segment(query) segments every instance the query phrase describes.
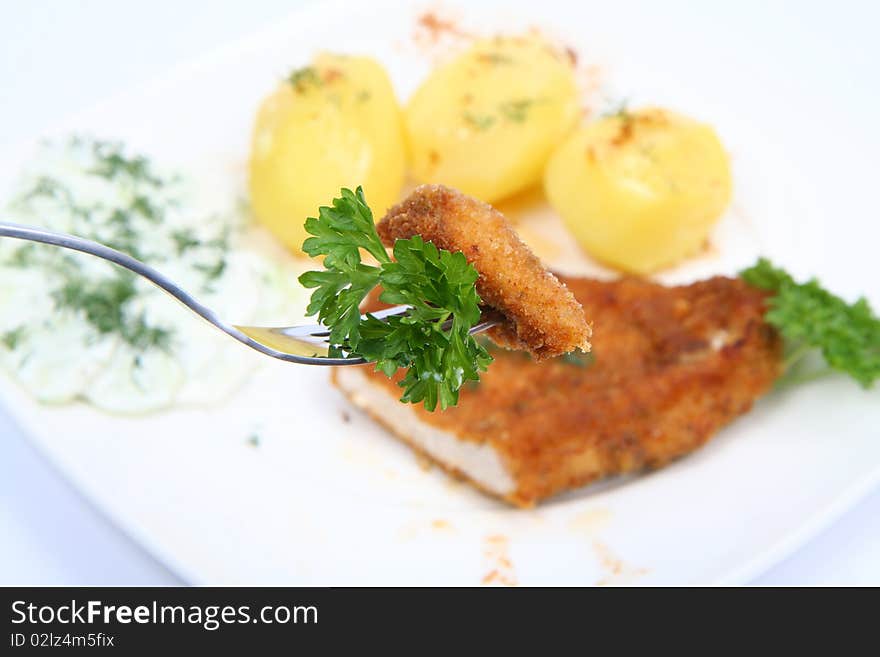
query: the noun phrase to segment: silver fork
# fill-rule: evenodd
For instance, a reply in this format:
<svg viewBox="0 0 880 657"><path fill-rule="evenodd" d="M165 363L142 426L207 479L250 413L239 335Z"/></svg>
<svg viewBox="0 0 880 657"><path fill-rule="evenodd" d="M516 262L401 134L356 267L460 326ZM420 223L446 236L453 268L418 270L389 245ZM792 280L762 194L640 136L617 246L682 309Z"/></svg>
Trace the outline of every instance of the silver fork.
<svg viewBox="0 0 880 657"><path fill-rule="evenodd" d="M277 359L300 364L315 365L354 365L366 363L363 358L351 356L329 357L329 330L325 326L317 324L282 327L265 327L233 325L224 321L212 310L201 303L154 268L126 254L96 242L68 234L6 222L0 222L0 236L8 237L47 244L81 252L104 259L131 271L151 282L201 317L231 337L259 352ZM376 318L383 319L408 312L408 306L397 306L371 313ZM469 330L472 335L486 330L497 324L497 320L490 318L482 320Z"/></svg>

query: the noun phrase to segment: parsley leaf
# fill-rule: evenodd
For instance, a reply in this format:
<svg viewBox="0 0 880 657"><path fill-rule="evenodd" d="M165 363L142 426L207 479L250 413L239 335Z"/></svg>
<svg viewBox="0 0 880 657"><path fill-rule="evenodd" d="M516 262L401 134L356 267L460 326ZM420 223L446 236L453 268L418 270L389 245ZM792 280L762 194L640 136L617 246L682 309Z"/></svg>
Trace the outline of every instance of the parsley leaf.
<svg viewBox="0 0 880 657"><path fill-rule="evenodd" d="M308 271L298 278L305 287L314 289L307 312L330 329L330 341L335 353L348 352L376 363L376 369L391 377L400 367L408 370L399 385L404 389L401 402L421 403L431 412L439 405L443 410L458 403L459 389L468 381L477 381L493 358L467 331L480 319L479 298L474 285L479 275L462 254L438 249L418 236L396 241L393 248L394 260L389 257L376 231L372 213L359 186L355 192L344 188L330 207L321 207L317 218L308 218L304 226L311 237L304 241L303 250L312 257L324 256L324 271ZM381 302L412 306L408 314L380 320L372 315L361 316L359 305L375 286L382 286ZM361 249L373 256L379 266L364 264Z"/></svg>
<svg viewBox="0 0 880 657"><path fill-rule="evenodd" d="M766 321L779 329L794 357L788 360L796 360L810 350L818 349L830 368L847 373L865 388L870 388L880 376L880 320L864 297L852 304L825 290L815 279L799 284L784 270L774 267L769 260L761 258L755 265L741 272L740 276L751 285L774 293L768 300L768 309L765 316Z"/></svg>

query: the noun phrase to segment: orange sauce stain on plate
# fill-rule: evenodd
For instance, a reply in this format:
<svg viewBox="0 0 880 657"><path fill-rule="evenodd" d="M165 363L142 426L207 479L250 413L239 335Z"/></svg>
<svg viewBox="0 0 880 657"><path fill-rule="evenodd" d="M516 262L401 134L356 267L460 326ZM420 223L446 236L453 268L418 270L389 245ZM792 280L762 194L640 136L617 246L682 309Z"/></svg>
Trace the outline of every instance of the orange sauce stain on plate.
<svg viewBox="0 0 880 657"><path fill-rule="evenodd" d="M483 553L487 568L487 572L482 579L482 585L509 586L517 586L518 583L513 564L509 555L509 539L503 535L490 535L485 538L483 544Z"/></svg>

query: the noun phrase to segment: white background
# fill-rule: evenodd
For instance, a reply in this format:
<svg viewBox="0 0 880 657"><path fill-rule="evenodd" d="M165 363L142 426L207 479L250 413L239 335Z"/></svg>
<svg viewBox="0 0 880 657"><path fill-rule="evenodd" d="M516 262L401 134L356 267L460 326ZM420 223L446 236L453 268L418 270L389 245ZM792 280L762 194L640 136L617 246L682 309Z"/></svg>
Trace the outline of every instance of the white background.
<svg viewBox="0 0 880 657"><path fill-rule="evenodd" d="M27 1L0 0L0 147L34 133L66 115L85 108L104 97L162 73L173 64L219 46L290 12L302 3L295 0L255 0L228 2L154 0L147 2L37 0ZM94 509L46 463L0 409L0 584L175 584L181 581L114 527ZM805 547L755 581L759 584L880 584L880 491L875 492ZM840 3L827 4L828 10L846 14ZM803 10L802 4L792 2L792 11Z"/></svg>

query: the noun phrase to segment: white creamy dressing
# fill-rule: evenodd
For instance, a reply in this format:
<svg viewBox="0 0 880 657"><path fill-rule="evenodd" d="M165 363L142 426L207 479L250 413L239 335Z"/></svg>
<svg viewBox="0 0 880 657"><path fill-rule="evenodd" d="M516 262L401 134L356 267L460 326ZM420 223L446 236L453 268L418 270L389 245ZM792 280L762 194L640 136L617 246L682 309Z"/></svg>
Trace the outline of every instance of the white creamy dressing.
<svg viewBox="0 0 880 657"><path fill-rule="evenodd" d="M102 260L58 248L11 239L0 239L0 366L40 401L52 404L83 400L113 413L143 413L178 404L206 404L219 401L242 383L261 357L223 335L148 282ZM157 268L227 320L245 324L295 323L300 320L307 294L296 282L296 266L265 253L255 232L245 226L240 212L207 209L194 184L180 175L162 172L145 159L128 154L119 144L75 138L65 145L45 146L21 180L3 219L70 233L116 247Z"/></svg>

